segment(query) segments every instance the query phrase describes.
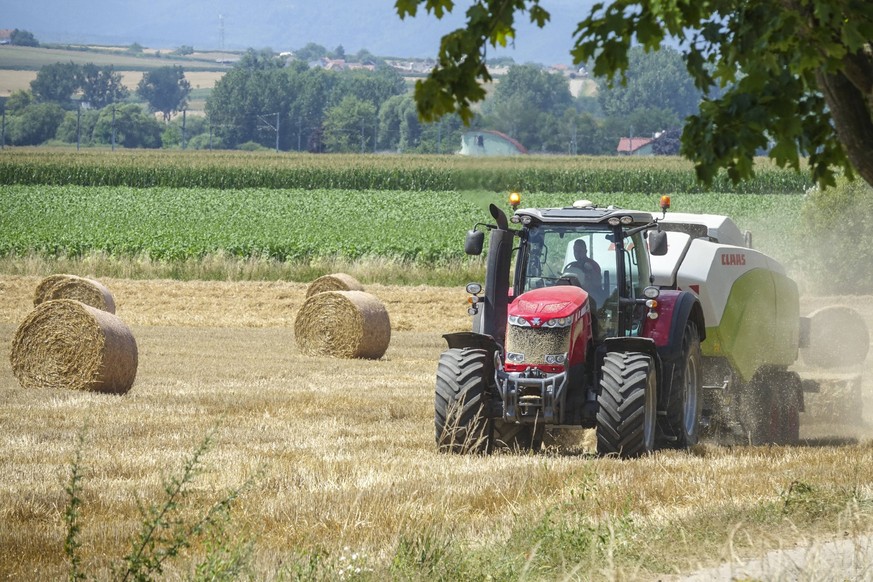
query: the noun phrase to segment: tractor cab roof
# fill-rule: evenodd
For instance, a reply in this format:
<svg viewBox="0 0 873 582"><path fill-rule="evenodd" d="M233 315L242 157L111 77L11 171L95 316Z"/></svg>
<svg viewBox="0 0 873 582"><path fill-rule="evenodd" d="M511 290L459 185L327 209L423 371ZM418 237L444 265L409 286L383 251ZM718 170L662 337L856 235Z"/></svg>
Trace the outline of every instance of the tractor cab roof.
<svg viewBox="0 0 873 582"><path fill-rule="evenodd" d="M610 218L630 217L630 224L640 225L652 222L652 214L640 211L623 209L612 206L605 207L597 207L587 201L578 201L571 206L560 208L529 208L516 210L512 221L527 224L534 222L550 224L606 224ZM626 218L624 223L628 224Z"/></svg>

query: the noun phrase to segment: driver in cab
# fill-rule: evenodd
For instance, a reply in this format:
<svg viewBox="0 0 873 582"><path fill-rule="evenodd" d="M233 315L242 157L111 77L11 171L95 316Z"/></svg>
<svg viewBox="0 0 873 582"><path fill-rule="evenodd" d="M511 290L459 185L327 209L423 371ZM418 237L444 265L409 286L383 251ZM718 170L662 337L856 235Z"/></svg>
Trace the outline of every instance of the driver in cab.
<svg viewBox="0 0 873 582"><path fill-rule="evenodd" d="M564 273L570 275L574 275L578 280L583 288L596 298L599 298L602 291L602 275L600 265L594 260L588 256L587 243L582 239L578 239L574 242L573 251L575 260L569 263L564 269Z"/></svg>

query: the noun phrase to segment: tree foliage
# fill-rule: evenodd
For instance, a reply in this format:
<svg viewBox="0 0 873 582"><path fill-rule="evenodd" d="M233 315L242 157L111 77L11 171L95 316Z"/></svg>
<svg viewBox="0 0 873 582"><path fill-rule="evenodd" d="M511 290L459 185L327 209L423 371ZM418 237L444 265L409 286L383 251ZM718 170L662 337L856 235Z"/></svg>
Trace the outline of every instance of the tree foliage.
<svg viewBox="0 0 873 582"><path fill-rule="evenodd" d="M573 109L573 98L570 92L567 79L560 75L551 74L534 65L511 66L507 73L497 84L493 93L483 104L481 125L507 134L521 142L531 151L550 151L567 152L567 142L555 143L556 133L555 121L569 109Z"/></svg>
<svg viewBox="0 0 873 582"><path fill-rule="evenodd" d="M79 66L73 63L54 63L42 66L38 72L36 77L30 84L33 95L38 102L51 102L63 104L68 104L72 96L79 88Z"/></svg>
<svg viewBox="0 0 873 582"><path fill-rule="evenodd" d="M32 32L26 30L14 29L12 32L10 39L10 44L18 46L23 46L38 47L40 43L35 37Z"/></svg>
<svg viewBox="0 0 873 582"><path fill-rule="evenodd" d="M668 38L679 39L683 61L698 90L706 96L712 89L724 89L721 95L705 98L684 126L682 154L693 160L699 180L710 184L719 170L725 168L734 182L753 176L753 156L764 147L778 164L799 169L801 156L807 156L812 177L822 185L833 185L835 173L855 169L873 185L873 54L869 40L873 37L873 14L867 2L856 0L709 0L625 0L599 3L578 23L572 55L576 64L592 61L594 75L622 80L630 65L629 50L636 44L646 51L659 50ZM524 13L541 28L551 17L538 0L474 0L468 9L466 27L447 33L441 40L437 65L426 80L416 82L415 94L420 114L428 120L456 110L468 122L472 117L471 104L485 98L483 84L492 80L484 64L486 46L504 46L516 37L515 13ZM454 8L453 0L396 0L395 5L400 18L414 17L420 5L439 19Z"/></svg>
<svg viewBox="0 0 873 582"><path fill-rule="evenodd" d="M95 144L111 144L114 126L116 145L127 148L160 148L161 142L162 125L154 117L146 113L139 104L124 104L119 106L110 106L100 110L97 121L94 125L92 139ZM113 118L113 108L116 112Z"/></svg>
<svg viewBox="0 0 873 582"><path fill-rule="evenodd" d="M190 84L185 78L183 69L177 65L159 68L146 72L137 87L137 94L148 103L152 111L162 112L165 122L169 120L173 113L180 111L186 107L191 90Z"/></svg>
<svg viewBox="0 0 873 582"><path fill-rule="evenodd" d="M114 71L112 64L101 68L89 62L80 68L77 75L79 87L81 88L83 100L98 109L123 100L129 96L129 90L123 85L121 74Z"/></svg>
<svg viewBox="0 0 873 582"><path fill-rule="evenodd" d="M27 106L15 116L9 119L8 133L10 142L15 145L25 146L38 145L54 137L57 130L64 118L64 111L57 103L35 103Z"/></svg>
<svg viewBox="0 0 873 582"><path fill-rule="evenodd" d="M275 129L265 127L259 116L265 116L275 125L274 116L278 113L279 149L286 150L322 151L324 147L323 132L327 109L341 105L343 99L350 96L370 104L373 110L372 117L367 123L370 128L368 149L372 151L373 129L378 109L392 96L406 93L406 88L402 78L392 70L340 72L308 67L305 62L295 61L287 67L274 67L267 63L257 68L242 62L227 73L217 82L206 103L207 118L229 148L248 142L256 142L269 147L275 146L276 138Z"/></svg>
<svg viewBox="0 0 873 582"><path fill-rule="evenodd" d="M373 150L373 144L375 137L376 108L372 103L351 95L346 95L339 104L328 109L325 115L323 140L326 150L332 153L365 153Z"/></svg>
<svg viewBox="0 0 873 582"><path fill-rule="evenodd" d="M638 46L630 49L628 67L625 73L625 82L602 87L599 93L599 102L605 114L612 116L627 116L638 110L666 109L673 112L679 120L696 112L702 96L685 68L680 52L667 46L656 52L647 52Z"/></svg>

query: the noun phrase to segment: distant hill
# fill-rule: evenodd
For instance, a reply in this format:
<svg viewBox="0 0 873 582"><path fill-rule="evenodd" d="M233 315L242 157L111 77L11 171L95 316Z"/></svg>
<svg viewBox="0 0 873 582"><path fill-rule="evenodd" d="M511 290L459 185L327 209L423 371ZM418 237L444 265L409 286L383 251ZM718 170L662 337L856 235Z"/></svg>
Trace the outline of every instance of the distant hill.
<svg viewBox="0 0 873 582"><path fill-rule="evenodd" d="M441 35L463 24L463 14L470 1L458 0L453 14L440 21L421 12L415 19L399 20L392 0L326 0L319 2L299 0L188 0L184 2L173 0L90 0L84 3L65 0L41 0L37 2L7 2L0 14L0 29L18 28L30 31L42 42L119 45L128 45L135 42L147 47L170 49L188 44L199 50L269 48L278 52L301 48L311 42L333 49L341 44L349 55L365 48L377 56L413 57L422 58L436 56ZM518 63L533 62L545 64L569 63L574 25L587 13L593 0L543 0L542 5L552 12L552 21L543 32L527 22L521 24L516 47L490 51L488 56L510 56Z"/></svg>

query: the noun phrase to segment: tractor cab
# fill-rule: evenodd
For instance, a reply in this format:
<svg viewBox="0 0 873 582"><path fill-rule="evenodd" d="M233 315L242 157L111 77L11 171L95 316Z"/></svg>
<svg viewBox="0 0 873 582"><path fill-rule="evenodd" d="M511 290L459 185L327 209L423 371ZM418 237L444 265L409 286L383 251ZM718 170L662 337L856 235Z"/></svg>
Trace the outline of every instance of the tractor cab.
<svg viewBox="0 0 873 582"><path fill-rule="evenodd" d="M644 299L644 291L650 284L650 269L644 227L652 222L651 214L593 207L588 202L580 202L572 207L555 209L526 209L517 211L511 220L522 225L515 263L514 296L520 298L532 290L568 285L578 287L585 292L588 308L595 318L594 327L599 337L634 336L640 335L645 317L640 311L638 299ZM548 297L548 293L538 293L538 297Z"/></svg>

